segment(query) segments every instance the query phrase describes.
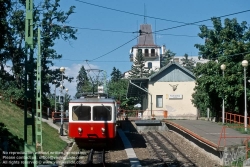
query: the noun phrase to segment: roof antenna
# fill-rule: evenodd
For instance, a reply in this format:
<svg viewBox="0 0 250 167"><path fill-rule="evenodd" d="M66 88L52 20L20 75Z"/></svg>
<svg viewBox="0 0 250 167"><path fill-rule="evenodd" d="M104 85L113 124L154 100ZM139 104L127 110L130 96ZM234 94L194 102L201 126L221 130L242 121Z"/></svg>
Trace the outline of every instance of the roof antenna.
<svg viewBox="0 0 250 167"><path fill-rule="evenodd" d="M157 45L157 42L156 37L157 39L156 33L155 33L155 45ZM155 21L155 32L156 32L156 19Z"/></svg>
<svg viewBox="0 0 250 167"><path fill-rule="evenodd" d="M146 7L144 2L144 24L147 24L146 19Z"/></svg>

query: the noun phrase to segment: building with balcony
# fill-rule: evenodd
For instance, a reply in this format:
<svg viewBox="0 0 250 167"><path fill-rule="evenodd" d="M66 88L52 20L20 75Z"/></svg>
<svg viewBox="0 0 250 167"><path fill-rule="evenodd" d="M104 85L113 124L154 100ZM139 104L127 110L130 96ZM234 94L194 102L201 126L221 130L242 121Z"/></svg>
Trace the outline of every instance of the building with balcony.
<svg viewBox="0 0 250 167"><path fill-rule="evenodd" d="M145 68L150 70L157 71L160 69L160 62L161 54L165 53L165 47L164 45L161 47L155 44L154 42L151 25L147 24L143 24L141 25L140 26L140 35L139 37L136 45L132 47L132 48L130 51L130 56L129 54L130 61L134 63L136 56L139 52L141 52L144 58L145 62ZM127 71L125 74L125 78L126 77L129 75Z"/></svg>

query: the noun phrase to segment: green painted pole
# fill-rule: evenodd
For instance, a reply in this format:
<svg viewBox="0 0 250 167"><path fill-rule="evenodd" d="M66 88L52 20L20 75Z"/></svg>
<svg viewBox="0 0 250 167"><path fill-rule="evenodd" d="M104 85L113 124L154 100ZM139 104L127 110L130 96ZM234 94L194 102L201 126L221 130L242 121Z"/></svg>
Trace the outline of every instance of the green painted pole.
<svg viewBox="0 0 250 167"><path fill-rule="evenodd" d="M24 108L24 153L25 151L24 160L24 166L27 167L31 164L33 159L33 163L34 167L38 166L37 165L36 160L36 153L35 126L34 116L35 112L34 107L35 109L34 90L34 63L33 52L34 54L33 47L33 0L26 0L26 8L25 29L25 46L26 50L25 65L25 87ZM31 126L31 130L32 136L31 143L28 143L28 126ZM27 115L28 109L28 102L29 102L31 110L31 117ZM32 159L28 159L28 157L32 157ZM29 53L29 57L28 59L28 55Z"/></svg>
<svg viewBox="0 0 250 167"><path fill-rule="evenodd" d="M40 36L40 30L38 27L38 48L37 65L37 75L36 86L37 84L36 93L36 140L37 152L38 150L38 146L40 149L39 151L43 151L42 146L42 97L41 80L41 53Z"/></svg>

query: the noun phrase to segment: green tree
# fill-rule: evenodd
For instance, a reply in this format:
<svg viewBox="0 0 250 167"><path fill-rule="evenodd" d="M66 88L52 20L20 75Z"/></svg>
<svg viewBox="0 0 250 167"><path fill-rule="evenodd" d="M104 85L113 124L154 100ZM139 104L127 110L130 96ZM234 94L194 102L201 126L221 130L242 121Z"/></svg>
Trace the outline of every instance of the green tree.
<svg viewBox="0 0 250 167"><path fill-rule="evenodd" d="M86 71L84 67L85 66L81 66L80 71L79 70L78 75L76 79L77 84L77 88L76 86L77 91L75 97L77 97L77 95L78 95L85 92L90 92L92 91L92 87L90 82Z"/></svg>
<svg viewBox="0 0 250 167"><path fill-rule="evenodd" d="M22 64L24 59L25 54L24 49L24 18L25 20L23 4L16 1L10 1L6 3L5 1L0 1L1 15L2 15L0 24L1 30L1 42L5 42L0 46L0 63L1 67L0 72L1 82L5 84L0 86L3 91L5 97L12 97L12 99L18 99L23 97L23 77L22 79L23 72L23 68Z"/></svg>
<svg viewBox="0 0 250 167"><path fill-rule="evenodd" d="M195 62L191 57L189 60L188 55L189 54L184 54L184 58L181 59L183 67L184 67L190 71L193 72L193 70L195 66Z"/></svg>
<svg viewBox="0 0 250 167"><path fill-rule="evenodd" d="M7 40L7 34L9 29L8 28L8 20L7 22L8 11L9 11L11 6L11 2L8 0L1 0L0 3L0 19L1 17L0 26L0 52L4 47L5 43ZM3 56L2 54L0 57L2 58ZM0 54L2 53L1 51ZM1 61L0 63L1 65Z"/></svg>
<svg viewBox="0 0 250 167"><path fill-rule="evenodd" d="M120 79L116 81L110 81L108 85L108 92L109 96L121 101L123 101L124 97L125 99L126 97L127 90L128 80L124 79Z"/></svg>
<svg viewBox="0 0 250 167"><path fill-rule="evenodd" d="M75 6L71 6L67 12L60 10L60 0L50 1L52 0L46 0L34 7L33 16L34 14L34 47L36 47L37 41L37 28L40 27L41 31L41 41L42 73L42 78L43 102L47 100L45 94L49 93L50 91L49 83L55 80L61 80L61 73L58 69L52 70L51 66L54 66L53 60L62 58L62 55L57 53L53 48L55 44L54 40L64 39L62 40L68 41L72 39L75 40L76 38L75 34L77 31L72 28L67 26L63 26L67 21L70 16L74 11ZM5 36L4 48L0 47L1 51L0 62L1 71L0 69L1 76L5 75L2 80L4 79L6 84L4 88L6 90L11 94L15 94L15 98L22 98L24 94L20 93L16 94L16 92L19 92L24 89L24 60L26 56L25 49L25 1L1 1L1 9L9 7L3 4L11 3L11 7L8 11L7 19L1 19L1 23L4 23L4 30L8 31L1 31L1 35ZM11 68L10 72L4 70L4 69L8 64ZM64 79L71 81L73 78L68 77L64 75ZM36 60L30 63L36 68ZM35 75L35 69L32 75ZM10 85L16 85L13 87ZM34 76L34 80L36 79ZM8 32L5 34L3 33Z"/></svg>
<svg viewBox="0 0 250 167"><path fill-rule="evenodd" d="M120 70L115 68L114 66L113 69L113 70L111 74L111 81L114 82L119 81L123 76Z"/></svg>
<svg viewBox="0 0 250 167"><path fill-rule="evenodd" d="M47 93L51 91L50 90L49 83L53 80L60 80L61 76L61 73L59 69L52 70L50 67L54 65L53 60L56 60L62 58L62 55L57 53L57 51L53 48L55 45L55 40L61 39L66 41L73 40L77 39L75 35L78 31L68 26L62 26L67 23L70 15L74 13L75 6L71 6L67 12L60 10L60 0L56 0L54 1L50 0L46 0L39 6L39 10L37 7L34 13L35 21L41 23L41 34L42 38L41 42L42 64L42 87L43 93ZM63 78L71 82L73 78L64 75ZM40 12L38 11L42 11L42 17Z"/></svg>
<svg viewBox="0 0 250 167"><path fill-rule="evenodd" d="M168 64L175 56L176 54L169 50L167 50L162 56L160 62L161 68Z"/></svg>
<svg viewBox="0 0 250 167"><path fill-rule="evenodd" d="M220 110L222 99L222 98L218 93L219 89L221 89L222 83L221 77L219 74L219 68L218 64L214 61L210 61L204 64L198 63L197 64L197 65L195 69L194 68L194 73L196 77L196 84L194 89L195 93L191 96L193 97L192 101L202 114L206 113L208 107L213 113L215 113Z"/></svg>
<svg viewBox="0 0 250 167"><path fill-rule="evenodd" d="M138 53L135 58L134 64L132 66L130 71L129 72L129 76L130 74L129 78L145 78L149 76L149 74L148 70L145 69L145 61L141 50L139 50Z"/></svg>
<svg viewBox="0 0 250 167"><path fill-rule="evenodd" d="M211 29L206 26L201 26L200 29L201 31L198 35L204 40L204 44L196 44L195 47L199 49L199 55L204 59L209 59L210 61L204 64L200 64L194 69L194 73L197 78L195 89L195 93L193 95L193 100L194 105L200 109L208 107L218 115L218 112L222 110L222 99L225 98L225 111L239 112L243 113L244 109L244 99L243 68L241 64L242 60L246 60L250 61L250 30L247 26L247 22L238 23L236 19L224 19L224 27L222 24L220 18L212 18L213 28ZM225 64L226 68L224 78L220 68L221 64ZM248 103L250 94L249 91L249 85L247 85L248 99ZM249 73L250 71L248 67L247 72L247 78L249 78Z"/></svg>

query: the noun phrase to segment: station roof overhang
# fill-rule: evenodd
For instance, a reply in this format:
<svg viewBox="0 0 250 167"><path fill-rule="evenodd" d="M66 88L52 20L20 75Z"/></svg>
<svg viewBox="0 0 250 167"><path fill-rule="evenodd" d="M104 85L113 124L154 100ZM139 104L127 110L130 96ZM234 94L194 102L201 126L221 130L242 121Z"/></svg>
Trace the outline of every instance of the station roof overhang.
<svg viewBox="0 0 250 167"><path fill-rule="evenodd" d="M130 97L139 97L143 95L147 94L148 85L148 81L150 81L146 78L138 78L134 79L130 79L128 85L127 91L127 95L128 99Z"/></svg>

